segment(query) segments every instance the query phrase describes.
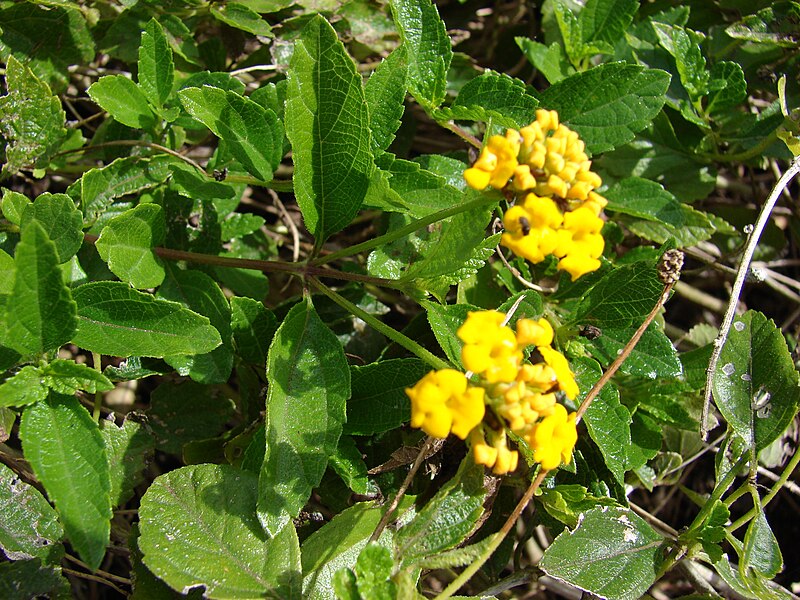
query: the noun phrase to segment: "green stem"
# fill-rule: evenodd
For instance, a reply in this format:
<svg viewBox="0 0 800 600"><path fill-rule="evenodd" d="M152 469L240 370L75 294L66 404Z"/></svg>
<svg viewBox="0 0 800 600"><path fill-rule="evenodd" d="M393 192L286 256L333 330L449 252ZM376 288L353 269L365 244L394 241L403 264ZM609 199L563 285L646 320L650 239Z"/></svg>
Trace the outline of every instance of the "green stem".
<svg viewBox="0 0 800 600"><path fill-rule="evenodd" d="M436 212L414 221L405 226L373 239L340 250L314 260L312 264L317 266L345 257L349 256L387 244L411 234L422 228L451 216L472 210L488 204L498 202L497 198L482 195L482 197L467 203L453 206Z"/></svg>
<svg viewBox="0 0 800 600"><path fill-rule="evenodd" d="M760 503L760 506L757 505L725 529L731 533L750 521L755 515L757 510L761 510L768 505L781 489L788 480L791 475L800 462L800 452L795 452L791 459L779 478L774 484L769 493L764 496Z"/></svg>
<svg viewBox="0 0 800 600"><path fill-rule="evenodd" d="M700 158L721 162L742 162L758 156L762 155L765 150L777 140L777 132L773 131L767 136L763 138L758 144L747 150L741 152L728 154L712 153L699 153Z"/></svg>
<svg viewBox="0 0 800 600"><path fill-rule="evenodd" d="M374 329L423 360L435 369L453 369L452 365L437 357L417 343L398 331L380 321L374 316L366 312L314 278L310 278L309 282L319 291L343 308L364 321Z"/></svg>
<svg viewBox="0 0 800 600"><path fill-rule="evenodd" d="M746 481L733 492L724 500L724 504L729 507L741 497L751 491L752 487L749 480Z"/></svg>
<svg viewBox="0 0 800 600"><path fill-rule="evenodd" d="M98 391L95 394L93 414L93 419L99 422L101 417L102 399L102 393ZM93 366L97 372L102 373L101 355L96 352L92 352Z"/></svg>
<svg viewBox="0 0 800 600"><path fill-rule="evenodd" d="M722 496L732 483L741 467L748 461L750 455L743 455L728 471L712 492L708 499L686 531L679 537L684 540L692 540L696 532L703 524L711 512L715 504Z"/></svg>

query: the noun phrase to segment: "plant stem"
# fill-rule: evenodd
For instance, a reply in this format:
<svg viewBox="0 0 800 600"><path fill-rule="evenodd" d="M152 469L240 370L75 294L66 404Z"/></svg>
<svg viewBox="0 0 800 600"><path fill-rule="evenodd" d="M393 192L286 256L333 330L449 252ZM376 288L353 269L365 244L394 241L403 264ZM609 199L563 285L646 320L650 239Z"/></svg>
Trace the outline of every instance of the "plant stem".
<svg viewBox="0 0 800 600"><path fill-rule="evenodd" d="M454 368L451 364L437 357L417 343L398 331L382 322L374 316L368 313L317 280L312 277L308 280L313 286L343 308L364 321L374 329L421 359L435 369L449 369Z"/></svg>
<svg viewBox="0 0 800 600"><path fill-rule="evenodd" d="M101 417L102 399L102 393L96 390L95 394L93 414L93 419L99 422ZM92 352L93 366L96 371L102 374L101 356L102 355L96 352Z"/></svg>
<svg viewBox="0 0 800 600"><path fill-rule="evenodd" d="M317 266L364 251L369 250L385 245L402 238L426 226L452 216L492 203L496 203L498 199L488 196L483 196L478 199L441 210L414 221L405 226L373 239L337 251L316 259L311 263Z"/></svg>
<svg viewBox="0 0 800 600"><path fill-rule="evenodd" d="M773 209L780 195L794 177L800 170L800 157L795 157L790 167L775 185L763 207L749 236L739 265L726 312L717 337L714 341L706 377L705 396L702 413L700 431L702 440L706 442L708 435L708 416L713 393L713 381L716 374L717 366L723 347L726 341L735 315L736 309L756 247Z"/></svg>
<svg viewBox="0 0 800 600"><path fill-rule="evenodd" d="M692 540L694 534L702 525L716 503L730 486L733 481L736 477L739 470L747 461L749 456L744 454L728 471L722 479L716 486L707 500L688 528L681 534L680 538L684 540Z"/></svg>
<svg viewBox="0 0 800 600"><path fill-rule="evenodd" d="M542 468L534 479L517 505L500 530L494 534L492 540L477 559L471 564L433 600L444 600L449 598L463 586L483 565L502 542L515 524L522 512L528 504L546 476L548 472Z"/></svg>

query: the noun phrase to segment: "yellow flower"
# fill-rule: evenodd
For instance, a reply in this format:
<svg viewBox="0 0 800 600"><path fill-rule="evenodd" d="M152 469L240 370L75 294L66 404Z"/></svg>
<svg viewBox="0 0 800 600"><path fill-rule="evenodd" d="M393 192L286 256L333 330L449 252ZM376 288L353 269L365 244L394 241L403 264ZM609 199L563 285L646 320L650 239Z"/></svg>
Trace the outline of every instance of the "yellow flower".
<svg viewBox="0 0 800 600"><path fill-rule="evenodd" d="M541 464L542 468L549 471L558 467L562 462L566 464L570 462L572 453L577 440L576 417L575 413L568 414L563 405L557 404L553 408L552 414L538 423L526 439L534 452L534 459Z"/></svg>
<svg viewBox="0 0 800 600"><path fill-rule="evenodd" d="M521 140L519 132L509 128L505 136L496 135L491 136L482 150L479 158L470 169L465 170L464 175L467 184L474 189L482 190L490 185L497 189L502 189L514 174L518 164L517 157L519 152Z"/></svg>
<svg viewBox="0 0 800 600"><path fill-rule="evenodd" d="M522 352L518 349L515 335L509 327L502 325L505 315L496 311L477 311L468 313L467 319L457 332L458 337L465 343L462 349L462 361L466 368L475 373L483 375L487 382L514 381L522 358Z"/></svg>
<svg viewBox="0 0 800 600"><path fill-rule="evenodd" d="M547 346L543 346L537 348L542 355L546 364L554 370L560 388L570 400L575 399L579 392L578 384L575 381L574 376L565 357L559 351Z"/></svg>
<svg viewBox="0 0 800 600"><path fill-rule="evenodd" d="M428 373L413 387L405 390L411 401L411 425L421 429L433 437L444 438L451 432L464 440L471 430L482 421L485 411L483 388L470 387L464 374L451 368Z"/></svg>
<svg viewBox="0 0 800 600"><path fill-rule="evenodd" d="M532 345L539 346L549 346L553 343L554 332L552 327L546 319L542 318L536 320L523 318L518 320L516 324L516 332L517 342L520 347Z"/></svg>
<svg viewBox="0 0 800 600"><path fill-rule="evenodd" d="M509 449L507 446L505 433L493 434L494 439L492 445L488 445L485 440L483 432L481 428L475 428L470 436L470 441L475 462L493 469L493 473L497 475L503 475L516 470L518 463L518 452Z"/></svg>

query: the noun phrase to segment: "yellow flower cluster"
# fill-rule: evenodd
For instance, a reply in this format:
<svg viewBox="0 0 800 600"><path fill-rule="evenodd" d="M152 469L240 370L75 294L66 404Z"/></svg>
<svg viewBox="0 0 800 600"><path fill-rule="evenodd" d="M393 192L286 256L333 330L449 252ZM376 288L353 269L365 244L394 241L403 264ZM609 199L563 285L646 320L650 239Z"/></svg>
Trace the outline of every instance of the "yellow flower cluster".
<svg viewBox="0 0 800 600"><path fill-rule="evenodd" d="M475 461L493 469L494 474L504 474L517 469L518 453L508 447L505 427L524 439L533 450L536 459L545 469L550 470L569 460L577 437L574 413L570 415L556 401L556 392L560 390L570 399L575 399L579 390L565 357L552 347L554 331L547 319L518 319L515 331L503 324L506 315L496 311L471 312L456 334L464 343L462 350L462 362L467 369L480 377L480 387L470 386L464 374L448 369L428 373L413 387L405 390L412 402L412 426L421 428L431 436L443 438L452 432L462 439L469 437ZM538 363L524 362L523 350L534 345ZM486 405L490 406L495 418L490 420L493 426L483 423ZM498 421L504 426L497 429Z"/></svg>
<svg viewBox="0 0 800 600"><path fill-rule="evenodd" d="M508 187L523 198L503 217L505 230L500 243L535 264L552 254L559 258L558 268L570 273L572 280L599 268L605 241L600 233L604 222L600 215L608 201L595 191L602 183L600 177L591 170L591 162L585 152L585 145L578 134L559 122L557 111L540 110L536 111L536 121L518 130L508 129L505 136L496 135L490 137L475 164L464 172L465 181L474 189L482 190L489 186L499 189Z"/></svg>

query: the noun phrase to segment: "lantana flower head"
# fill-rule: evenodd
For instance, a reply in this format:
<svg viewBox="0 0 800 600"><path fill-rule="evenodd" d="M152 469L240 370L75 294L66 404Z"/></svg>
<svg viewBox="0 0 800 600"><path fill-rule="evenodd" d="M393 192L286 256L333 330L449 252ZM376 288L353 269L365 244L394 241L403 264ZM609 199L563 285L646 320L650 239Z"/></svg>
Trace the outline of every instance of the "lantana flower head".
<svg viewBox="0 0 800 600"><path fill-rule="evenodd" d="M508 327L502 325L505 315L496 311L477 311L468 313L466 321L457 331L457 335L464 343L462 350L462 360L466 368L476 374L483 375L487 382L511 381L515 378L522 359L522 352L518 347L515 333Z"/></svg>
<svg viewBox="0 0 800 600"><path fill-rule="evenodd" d="M411 426L420 428L433 437L445 438L451 431L463 440L469 433L483 418L485 412L484 391L481 387L470 387L464 374L451 368L427 373L414 387L405 389L412 403Z"/></svg>
<svg viewBox="0 0 800 600"><path fill-rule="evenodd" d="M533 449L535 460L540 463L543 469L551 470L559 466L562 462L566 464L570 462L572 453L577 440L576 413L568 414L563 405L556 404L551 415L545 418L534 427L532 431L527 437L528 444Z"/></svg>

